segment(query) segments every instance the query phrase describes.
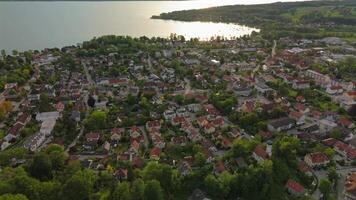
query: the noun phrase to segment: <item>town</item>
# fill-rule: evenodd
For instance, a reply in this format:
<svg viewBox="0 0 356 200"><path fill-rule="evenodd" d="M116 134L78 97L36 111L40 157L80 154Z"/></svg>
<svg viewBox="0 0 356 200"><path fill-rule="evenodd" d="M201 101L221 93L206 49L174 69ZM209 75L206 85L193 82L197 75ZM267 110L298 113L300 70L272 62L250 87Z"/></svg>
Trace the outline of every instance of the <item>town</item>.
<svg viewBox="0 0 356 200"><path fill-rule="evenodd" d="M285 37L272 41L265 40L255 32L250 36L228 39L217 37L209 41L187 40L182 36L172 35L166 39L160 38L109 36L95 38L80 45L34 51L2 53L0 60L0 164L1 168L0 177L10 177L0 188L1 193L21 193L32 199L52 198L59 191L69 196L61 199L319 199L356 200L356 146L355 130L356 102L356 45L333 36L320 39L296 39ZM46 193L35 193L14 184L25 173L43 183L56 179ZM94 182L88 178L81 181L72 177L89 177L87 169L96 177ZM118 188L108 189L113 182L120 182ZM92 183L90 190L77 185ZM128 197L125 191L131 191L136 197ZM143 191L137 191L140 185L145 186ZM80 169L71 166L80 163Z"/></svg>

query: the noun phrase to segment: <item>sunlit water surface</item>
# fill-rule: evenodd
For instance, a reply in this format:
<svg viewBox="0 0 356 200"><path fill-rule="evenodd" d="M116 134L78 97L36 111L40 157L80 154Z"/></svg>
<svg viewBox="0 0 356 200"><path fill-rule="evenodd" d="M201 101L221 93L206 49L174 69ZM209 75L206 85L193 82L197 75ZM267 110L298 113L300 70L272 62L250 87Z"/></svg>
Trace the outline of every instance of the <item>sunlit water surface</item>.
<svg viewBox="0 0 356 200"><path fill-rule="evenodd" d="M274 0L198 0L194 1L144 1L128 2L122 1L114 2L110 1L100 2L0 2L0 49L13 50L42 49L48 47L61 47L66 45L70 45L90 39L96 36L113 34L118 35L128 35L137 37L141 36L156 37L167 37L172 33L183 35L187 38L196 37L203 39L208 39L214 36L236 37L249 34L255 29L249 27L232 24L197 22L186 22L168 21L153 19L149 19L153 15L157 15L163 12L179 10L204 8L208 7L225 5L240 4L253 4L274 2Z"/></svg>

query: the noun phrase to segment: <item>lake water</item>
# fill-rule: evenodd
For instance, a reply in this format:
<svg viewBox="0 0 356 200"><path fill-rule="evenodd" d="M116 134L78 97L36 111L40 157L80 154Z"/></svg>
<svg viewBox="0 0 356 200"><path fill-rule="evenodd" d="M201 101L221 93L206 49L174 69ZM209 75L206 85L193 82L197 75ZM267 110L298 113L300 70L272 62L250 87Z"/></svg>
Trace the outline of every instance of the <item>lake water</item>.
<svg viewBox="0 0 356 200"><path fill-rule="evenodd" d="M157 37L167 37L172 33L183 35L187 38L196 37L203 39L208 39L213 36L220 36L231 37L240 36L251 33L255 29L248 27L233 24L215 23L187 22L167 21L149 18L153 15L157 15L163 12L188 9L194 9L225 5L267 3L275 1L273 0L197 0L195 1L122 1L114 2L110 1L100 2L24 2L0 2L0 49L4 49L8 51L15 49L19 50L36 49L42 49L48 47L60 47L79 43L97 36L113 34L117 35L121 35Z"/></svg>

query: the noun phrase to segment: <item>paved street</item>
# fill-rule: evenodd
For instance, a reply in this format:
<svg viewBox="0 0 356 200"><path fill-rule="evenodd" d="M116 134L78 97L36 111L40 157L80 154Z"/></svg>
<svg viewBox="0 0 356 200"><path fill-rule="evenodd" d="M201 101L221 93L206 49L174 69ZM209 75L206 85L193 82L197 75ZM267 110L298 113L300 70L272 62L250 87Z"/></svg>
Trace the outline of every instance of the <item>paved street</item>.
<svg viewBox="0 0 356 200"><path fill-rule="evenodd" d="M77 136L72 142L72 143L67 146L66 151L67 152L69 152L70 148L74 147L75 146L77 142L84 133L84 128L85 130L84 124L80 125L82 126L80 130L78 135ZM87 80L89 84L89 86L94 86L95 84L95 83L92 79L87 67L85 63L82 63L83 65L84 70ZM84 119L89 115L90 109L89 105L87 103L89 97L89 93L87 90L84 94L83 100L86 106L86 110ZM83 86L82 89L83 91Z"/></svg>

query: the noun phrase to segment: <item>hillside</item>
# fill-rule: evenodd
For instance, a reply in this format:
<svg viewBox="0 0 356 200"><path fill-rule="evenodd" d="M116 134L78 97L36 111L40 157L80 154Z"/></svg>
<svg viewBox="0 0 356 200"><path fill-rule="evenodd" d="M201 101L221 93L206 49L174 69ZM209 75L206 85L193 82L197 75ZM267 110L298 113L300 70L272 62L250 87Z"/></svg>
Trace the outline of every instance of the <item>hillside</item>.
<svg viewBox="0 0 356 200"><path fill-rule="evenodd" d="M238 5L218 7L209 8L205 9L178 11L167 13L163 13L158 16L151 16L155 19L167 19L185 21L208 21L217 22L236 23L261 28L263 34L267 37L276 37L291 36L309 38L317 38L329 36L335 36L344 38L350 40L356 41L356 1L323 1L301 2L289 2L268 4L252 5Z"/></svg>

